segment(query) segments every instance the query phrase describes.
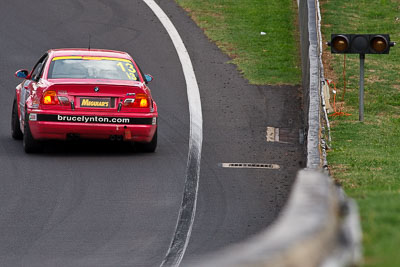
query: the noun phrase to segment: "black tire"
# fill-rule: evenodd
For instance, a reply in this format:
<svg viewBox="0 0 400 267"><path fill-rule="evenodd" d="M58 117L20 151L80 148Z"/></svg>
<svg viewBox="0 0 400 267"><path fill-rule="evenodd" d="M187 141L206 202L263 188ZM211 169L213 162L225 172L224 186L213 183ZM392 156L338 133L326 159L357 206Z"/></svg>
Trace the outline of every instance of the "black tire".
<svg viewBox="0 0 400 267"><path fill-rule="evenodd" d="M136 145L139 150L139 151L147 153L154 153L156 151L157 145L157 136L158 126L153 137L151 141L152 142L146 143L136 143Z"/></svg>
<svg viewBox="0 0 400 267"><path fill-rule="evenodd" d="M35 140L32 135L30 129L29 125L28 116L27 112L25 112L24 130L23 139L23 147L25 152L28 153L35 153L40 151L41 147L39 141Z"/></svg>
<svg viewBox="0 0 400 267"><path fill-rule="evenodd" d="M12 138L17 139L15 140L20 140L23 138L23 134L21 130L20 125L18 114L18 109L16 97L13 102L12 112L11 121L11 132Z"/></svg>

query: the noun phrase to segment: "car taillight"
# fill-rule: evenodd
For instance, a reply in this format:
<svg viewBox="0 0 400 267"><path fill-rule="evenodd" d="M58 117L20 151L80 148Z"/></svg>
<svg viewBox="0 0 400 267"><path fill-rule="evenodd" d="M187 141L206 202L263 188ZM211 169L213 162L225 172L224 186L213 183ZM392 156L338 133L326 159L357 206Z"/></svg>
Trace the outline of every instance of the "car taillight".
<svg viewBox="0 0 400 267"><path fill-rule="evenodd" d="M49 105L55 105L59 104L59 100L55 91L45 91L42 98L42 104Z"/></svg>
<svg viewBox="0 0 400 267"><path fill-rule="evenodd" d="M42 98L42 104L49 105L59 105L57 104L64 105L69 105L70 103L68 97L64 96L57 96L57 95L56 91L45 91Z"/></svg>
<svg viewBox="0 0 400 267"><path fill-rule="evenodd" d="M70 105L70 101L69 101L68 97L64 96L58 96L58 99L61 105L65 105L66 106Z"/></svg>
<svg viewBox="0 0 400 267"><path fill-rule="evenodd" d="M148 108L149 106L149 102L147 98L142 98L141 100L140 98L139 107L142 108ZM137 98L136 100L138 100Z"/></svg>
<svg viewBox="0 0 400 267"><path fill-rule="evenodd" d="M150 102L148 96L145 94L136 94L135 99L125 99L124 104L125 107L138 108L149 108L150 104Z"/></svg>

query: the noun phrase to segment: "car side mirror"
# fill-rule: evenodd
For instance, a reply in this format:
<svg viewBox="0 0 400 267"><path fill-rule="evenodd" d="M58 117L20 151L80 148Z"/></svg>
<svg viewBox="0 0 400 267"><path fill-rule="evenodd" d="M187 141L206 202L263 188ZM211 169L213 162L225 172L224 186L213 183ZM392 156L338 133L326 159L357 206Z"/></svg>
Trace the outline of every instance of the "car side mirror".
<svg viewBox="0 0 400 267"><path fill-rule="evenodd" d="M15 74L16 77L19 78L23 79L27 79L31 78L29 76L29 71L24 69L22 70L18 70Z"/></svg>
<svg viewBox="0 0 400 267"><path fill-rule="evenodd" d="M144 77L145 75L144 79L146 83L148 83L152 81L153 81L154 78L152 78L154 77L149 74L145 74Z"/></svg>

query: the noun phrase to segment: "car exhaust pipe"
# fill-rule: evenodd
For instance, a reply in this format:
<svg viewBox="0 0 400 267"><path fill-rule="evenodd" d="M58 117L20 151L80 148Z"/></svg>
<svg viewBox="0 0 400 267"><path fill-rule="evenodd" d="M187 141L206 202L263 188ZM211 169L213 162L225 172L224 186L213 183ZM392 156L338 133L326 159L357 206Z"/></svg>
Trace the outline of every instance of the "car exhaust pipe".
<svg viewBox="0 0 400 267"><path fill-rule="evenodd" d="M111 141L115 141L116 140L116 136L115 135L111 135L110 138Z"/></svg>
<svg viewBox="0 0 400 267"><path fill-rule="evenodd" d="M122 135L118 135L117 137L117 141L122 141L123 140L123 136Z"/></svg>
<svg viewBox="0 0 400 267"><path fill-rule="evenodd" d="M68 133L67 136L67 140L78 140L80 139L80 135L78 134L72 133Z"/></svg>

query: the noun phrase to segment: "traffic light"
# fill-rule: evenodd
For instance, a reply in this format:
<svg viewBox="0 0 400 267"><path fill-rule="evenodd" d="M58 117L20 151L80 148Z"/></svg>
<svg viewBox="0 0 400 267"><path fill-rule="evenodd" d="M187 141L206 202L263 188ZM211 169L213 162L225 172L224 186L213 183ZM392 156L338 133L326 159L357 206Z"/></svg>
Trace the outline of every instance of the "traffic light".
<svg viewBox="0 0 400 267"><path fill-rule="evenodd" d="M395 43L390 41L390 37L389 34L331 34L331 40L328 44L331 48L331 53L337 53L346 54L344 53L353 54L388 54L391 47L395 45Z"/></svg>

